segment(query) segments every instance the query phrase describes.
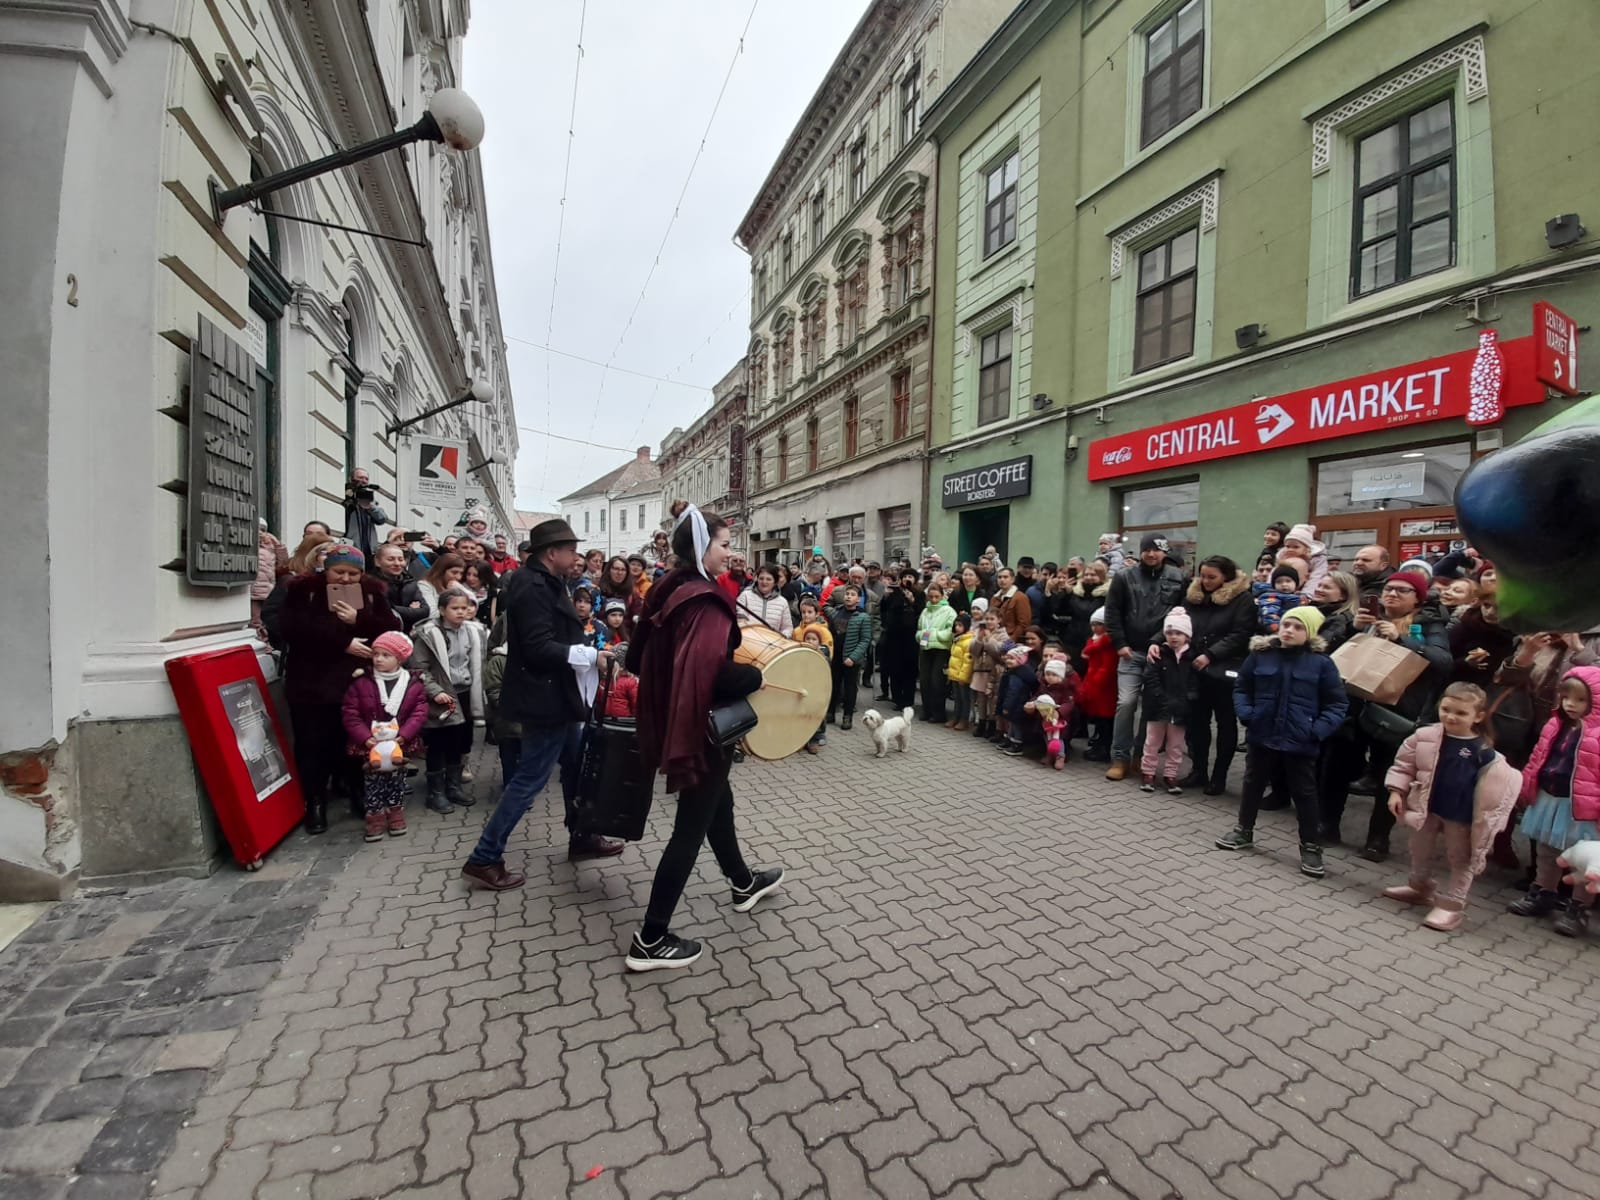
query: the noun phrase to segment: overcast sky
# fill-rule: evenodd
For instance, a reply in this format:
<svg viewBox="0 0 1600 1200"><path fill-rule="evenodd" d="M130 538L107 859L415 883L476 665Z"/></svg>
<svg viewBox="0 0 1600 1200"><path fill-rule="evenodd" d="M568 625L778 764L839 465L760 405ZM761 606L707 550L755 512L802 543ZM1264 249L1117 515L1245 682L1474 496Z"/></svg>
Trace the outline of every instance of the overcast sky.
<svg viewBox="0 0 1600 1200"><path fill-rule="evenodd" d="M482 147L498 292L520 432L516 503L520 509L553 511L559 498L627 460L628 453L545 438L543 431L629 449L648 444L654 454L671 427L686 426L709 406L709 391L658 383L543 352L517 338L634 371L708 387L733 367L748 343L749 259L732 241L735 229L823 75L867 5L867 0L757 0L753 21L663 254L625 339L618 345L662 240L751 8L751 0L588 0L553 326L547 341L563 172L582 0L476 0L465 46L464 84L486 113L487 133Z"/></svg>

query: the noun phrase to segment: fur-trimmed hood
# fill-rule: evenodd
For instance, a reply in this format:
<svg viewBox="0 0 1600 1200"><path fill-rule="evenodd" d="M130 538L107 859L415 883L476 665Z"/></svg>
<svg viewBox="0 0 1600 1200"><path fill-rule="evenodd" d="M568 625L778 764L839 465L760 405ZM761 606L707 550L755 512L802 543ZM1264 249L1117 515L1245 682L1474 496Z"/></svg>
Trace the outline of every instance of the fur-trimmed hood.
<svg viewBox="0 0 1600 1200"><path fill-rule="evenodd" d="M1259 635L1252 638L1249 644L1249 649L1251 653L1274 649L1280 650L1285 649L1282 645L1280 638L1275 635ZM1309 638L1306 644L1308 649L1314 653L1327 653L1326 644L1320 636Z"/></svg>
<svg viewBox="0 0 1600 1200"><path fill-rule="evenodd" d="M1109 591L1110 584L1109 580L1101 584L1091 592L1085 592L1084 581L1080 580L1073 584L1070 590L1075 596L1085 599L1092 598L1103 601Z"/></svg>
<svg viewBox="0 0 1600 1200"><path fill-rule="evenodd" d="M1225 606L1241 595L1247 593L1251 586L1252 578L1241 571L1233 580L1225 583L1211 593L1206 593L1197 577L1191 581L1185 597L1186 604L1199 605L1208 602L1216 606Z"/></svg>

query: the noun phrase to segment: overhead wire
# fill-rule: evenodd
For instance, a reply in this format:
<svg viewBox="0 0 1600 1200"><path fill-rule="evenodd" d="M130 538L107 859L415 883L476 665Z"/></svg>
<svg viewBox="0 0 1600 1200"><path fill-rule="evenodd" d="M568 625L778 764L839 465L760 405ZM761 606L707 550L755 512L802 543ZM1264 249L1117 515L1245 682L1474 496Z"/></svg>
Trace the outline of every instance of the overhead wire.
<svg viewBox="0 0 1600 1200"><path fill-rule="evenodd" d="M564 232L565 215L570 179L581 71L584 55L583 36L586 23L587 0L583 0L580 10L572 88L569 110L568 133L560 198L558 206L558 219L545 343L547 347L555 340L553 332L559 280L559 268ZM551 427L553 408L553 388L550 358L545 359L546 407L546 429ZM541 489L547 485L549 464L550 443L547 439L541 476Z"/></svg>
<svg viewBox="0 0 1600 1200"><path fill-rule="evenodd" d="M532 340L508 334L503 334L506 340L554 355L602 368L606 366L604 362ZM613 365L609 369L615 372L647 380L700 391L709 391L711 385L677 380Z"/></svg>

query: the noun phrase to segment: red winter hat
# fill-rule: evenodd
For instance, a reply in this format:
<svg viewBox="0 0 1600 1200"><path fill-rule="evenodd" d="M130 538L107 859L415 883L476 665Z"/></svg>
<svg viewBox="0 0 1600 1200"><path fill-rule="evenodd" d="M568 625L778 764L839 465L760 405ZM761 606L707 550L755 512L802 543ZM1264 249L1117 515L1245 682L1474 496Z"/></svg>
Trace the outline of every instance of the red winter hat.
<svg viewBox="0 0 1600 1200"><path fill-rule="evenodd" d="M1403 584L1412 588L1416 593L1419 603L1427 599L1431 586L1431 581L1419 571L1399 571L1389 576L1384 584Z"/></svg>
<svg viewBox="0 0 1600 1200"><path fill-rule="evenodd" d="M401 632L390 630L379 635L371 642L371 648L375 651L389 651L402 663L408 661L413 652L413 644L411 639Z"/></svg>

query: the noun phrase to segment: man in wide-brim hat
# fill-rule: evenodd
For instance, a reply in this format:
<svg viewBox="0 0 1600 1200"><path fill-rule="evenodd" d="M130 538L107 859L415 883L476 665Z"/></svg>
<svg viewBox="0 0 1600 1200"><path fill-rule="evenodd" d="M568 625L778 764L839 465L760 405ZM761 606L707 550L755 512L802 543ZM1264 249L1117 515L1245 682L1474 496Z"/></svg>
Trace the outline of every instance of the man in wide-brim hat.
<svg viewBox="0 0 1600 1200"><path fill-rule="evenodd" d="M571 731L584 720L584 705L575 671L591 672L610 661L611 654L583 641L583 623L569 597L565 581L578 557L576 533L560 518L540 523L530 531L527 567L507 574L500 605L506 621L508 659L502 685L499 712L508 720L520 723L523 733L518 763L462 872L469 884L499 890L521 887L525 874L506 868L503 857L507 840L570 748ZM624 842L576 833L571 810L567 811L571 858L611 856L622 852Z"/></svg>

